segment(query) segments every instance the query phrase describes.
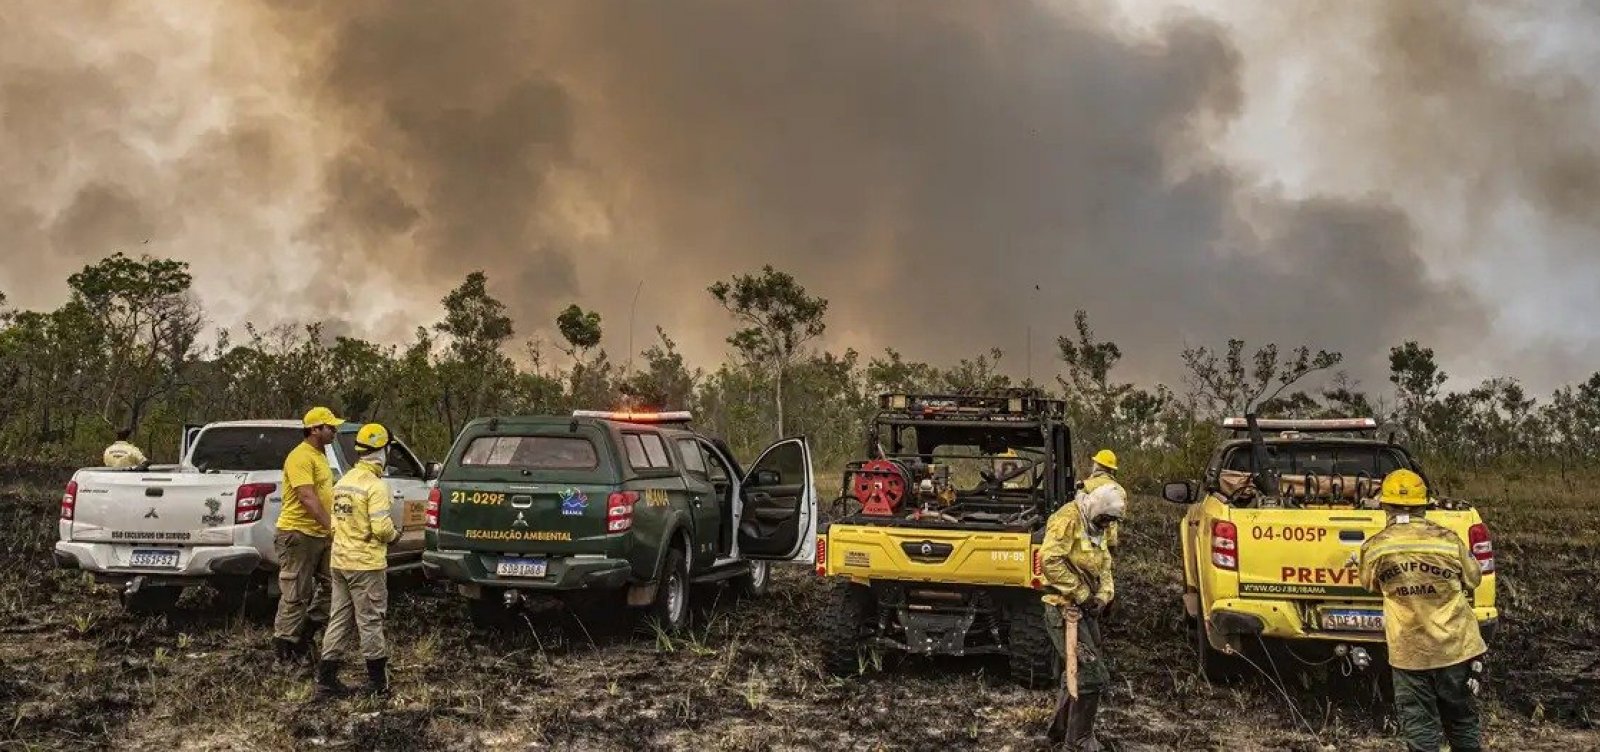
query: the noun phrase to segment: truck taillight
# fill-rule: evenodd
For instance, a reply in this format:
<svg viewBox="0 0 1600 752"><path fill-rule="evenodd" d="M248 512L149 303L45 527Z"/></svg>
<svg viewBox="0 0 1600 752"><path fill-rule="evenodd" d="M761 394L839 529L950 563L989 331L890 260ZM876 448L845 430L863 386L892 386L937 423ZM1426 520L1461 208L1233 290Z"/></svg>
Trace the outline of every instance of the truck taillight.
<svg viewBox="0 0 1600 752"><path fill-rule="evenodd" d="M435 487L430 490L425 510L425 528L437 530L439 526L439 520L442 496L439 488Z"/></svg>
<svg viewBox="0 0 1600 752"><path fill-rule="evenodd" d="M78 487L76 481L70 481L67 485L61 501L60 510L60 519L70 521L74 520L76 498L78 491Z"/></svg>
<svg viewBox="0 0 1600 752"><path fill-rule="evenodd" d="M633 523L633 517L634 507L639 498L640 494L634 491L623 491L610 493L607 500L607 529L608 533L624 532L630 530Z"/></svg>
<svg viewBox="0 0 1600 752"><path fill-rule="evenodd" d="M255 483L238 486L235 496L235 524L242 524L254 522L260 520L268 497L276 490L276 485L269 483Z"/></svg>
<svg viewBox="0 0 1600 752"><path fill-rule="evenodd" d="M816 546L815 569L817 577L826 576L827 572L827 542L825 537L820 536L816 538Z"/></svg>
<svg viewBox="0 0 1600 752"><path fill-rule="evenodd" d="M1236 526L1229 521L1217 520L1212 523L1211 559L1214 566L1221 569L1237 571L1238 567L1237 555L1238 551L1237 530Z"/></svg>
<svg viewBox="0 0 1600 752"><path fill-rule="evenodd" d="M1493 547L1488 528L1484 523L1473 524L1469 529L1469 545L1473 556L1479 563L1482 573L1487 574L1495 572L1495 561Z"/></svg>
<svg viewBox="0 0 1600 752"><path fill-rule="evenodd" d="M1042 554L1041 549L1033 548L1031 558L1032 566L1032 579L1030 584L1033 589L1042 589L1043 585L1043 575Z"/></svg>

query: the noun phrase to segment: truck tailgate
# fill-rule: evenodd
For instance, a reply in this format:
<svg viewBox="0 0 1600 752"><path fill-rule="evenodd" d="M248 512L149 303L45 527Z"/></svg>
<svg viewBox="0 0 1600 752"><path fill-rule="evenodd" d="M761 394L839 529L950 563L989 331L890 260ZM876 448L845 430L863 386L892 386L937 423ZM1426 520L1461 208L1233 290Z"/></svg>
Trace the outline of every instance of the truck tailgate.
<svg viewBox="0 0 1600 752"><path fill-rule="evenodd" d="M841 524L835 523L828 528L826 543L827 570L831 574L874 579L1028 587L1033 577L1033 545L1029 533L953 531Z"/></svg>
<svg viewBox="0 0 1600 752"><path fill-rule="evenodd" d="M1361 510L1240 509L1232 513L1238 536L1239 591L1241 596L1277 599L1357 600L1378 598L1362 588L1358 576L1358 556L1362 544L1386 525L1382 511Z"/></svg>
<svg viewBox="0 0 1600 752"><path fill-rule="evenodd" d="M233 544L235 496L238 487L248 482L249 473L209 473L187 472L151 473L107 471L80 473L70 537L74 541L124 543L155 542L179 545Z"/></svg>

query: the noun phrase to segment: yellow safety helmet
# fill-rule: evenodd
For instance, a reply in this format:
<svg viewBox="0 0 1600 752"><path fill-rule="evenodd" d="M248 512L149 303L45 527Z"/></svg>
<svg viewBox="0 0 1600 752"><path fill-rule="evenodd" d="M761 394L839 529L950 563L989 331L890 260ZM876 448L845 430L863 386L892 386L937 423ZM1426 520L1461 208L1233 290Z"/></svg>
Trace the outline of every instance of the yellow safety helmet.
<svg viewBox="0 0 1600 752"><path fill-rule="evenodd" d="M1379 498L1381 504L1400 506L1425 506L1428 502L1428 493L1425 482L1421 476L1409 469L1399 469L1388 474L1382 482Z"/></svg>
<svg viewBox="0 0 1600 752"><path fill-rule="evenodd" d="M362 426L356 434L355 445L356 449L363 454L380 450L388 446L391 441L390 433L383 425L375 423L369 423Z"/></svg>
<svg viewBox="0 0 1600 752"><path fill-rule="evenodd" d="M342 426L345 421L335 416L331 409L319 406L313 408L304 415L303 422L303 428L315 428L323 426L330 426L336 428Z"/></svg>
<svg viewBox="0 0 1600 752"><path fill-rule="evenodd" d="M1091 458L1094 463L1114 471L1118 469L1118 461L1116 455L1109 449L1101 449Z"/></svg>

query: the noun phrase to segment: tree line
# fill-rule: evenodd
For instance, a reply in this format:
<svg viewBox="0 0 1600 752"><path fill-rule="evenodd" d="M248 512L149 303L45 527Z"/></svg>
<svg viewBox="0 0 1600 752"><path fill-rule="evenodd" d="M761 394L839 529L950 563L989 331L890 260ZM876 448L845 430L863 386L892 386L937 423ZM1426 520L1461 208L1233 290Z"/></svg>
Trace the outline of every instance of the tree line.
<svg viewBox="0 0 1600 752"><path fill-rule="evenodd" d="M612 358L600 314L570 304L553 321L560 340L518 339L514 324L481 271L472 273L441 299L438 318L398 345L327 334L319 324L207 331L185 262L116 253L68 277L69 299L52 311L12 310L0 292L0 449L7 462L89 464L118 430L129 430L157 461L174 461L182 425L216 420L295 416L312 404L325 404L353 419L384 421L431 459L441 459L463 424L477 416L562 412L581 407L687 408L705 431L722 436L747 459L777 436L806 434L822 468L839 468L865 448L864 427L881 392L980 390L1032 386L1066 400L1079 453L1110 445L1125 458L1125 477L1145 489L1165 478L1195 476L1219 435L1218 420L1250 409L1269 417L1372 416L1403 429L1408 444L1432 462L1454 469L1534 466L1564 473L1600 458L1600 374L1536 400L1512 377L1493 378L1464 391L1445 391L1447 377L1430 349L1412 341L1392 347L1388 388L1370 393L1342 372L1340 352L1238 341L1182 350L1183 384L1146 387L1117 378L1121 347L1096 335L1085 311L1077 311L1069 331L1057 338L1058 375L1046 383L1016 382L1002 367L1006 353L993 347L944 365L909 360L893 347L873 355L812 345L826 330L827 303L791 275L769 266L710 284L705 292L729 313L728 355L712 368L688 364L663 328L636 357Z"/></svg>

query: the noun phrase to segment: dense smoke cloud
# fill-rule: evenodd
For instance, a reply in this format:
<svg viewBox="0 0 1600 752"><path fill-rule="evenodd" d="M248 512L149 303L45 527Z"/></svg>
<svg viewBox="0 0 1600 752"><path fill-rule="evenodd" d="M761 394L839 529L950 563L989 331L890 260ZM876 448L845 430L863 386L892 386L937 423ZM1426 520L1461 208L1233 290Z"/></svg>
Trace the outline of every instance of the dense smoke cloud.
<svg viewBox="0 0 1600 752"><path fill-rule="evenodd" d="M1323 24L1321 61L1361 55L1380 86L1318 85L1293 112L1317 126L1289 142L1339 148L1284 155L1334 186L1276 186L1272 167L1237 157L1259 83L1256 53L1306 57L1216 20L1180 13L1137 35L1101 12L1070 3L506 3L177 4L152 17L52 3L0 10L7 45L0 45L0 228L7 238L0 285L18 304L49 305L67 271L110 250L152 239L149 250L192 260L214 318L332 319L388 339L435 319L437 300L470 269L484 268L525 334L541 330L568 301L603 311L611 349L621 349L635 286L641 282L638 332L660 321L697 357L715 356L728 323L703 290L711 280L773 262L831 300L829 344L945 361L999 345L1020 376L1031 330L1034 375L1050 372L1054 341L1079 307L1126 352L1130 376L1175 380L1178 348L1237 336L1340 349L1373 387L1387 346L1409 337L1438 343L1445 358L1480 355L1477 332L1537 301L1507 304L1478 285L1473 265L1495 255L1456 221L1487 222L1510 203L1549 206L1529 221L1550 259L1563 253L1554 228L1594 226L1594 129L1577 92L1556 100L1538 93L1544 70L1509 71L1507 45L1450 2L1421 14L1383 3L1307 17L1283 10L1260 21L1271 29ZM1582 376L1569 353L1593 343L1596 333L1548 330L1546 340L1505 369L1539 380ZM1483 147L1522 123L1537 158ZM1400 130L1450 121L1446 138ZM1554 268L1527 278L1533 286L1562 277Z"/></svg>

